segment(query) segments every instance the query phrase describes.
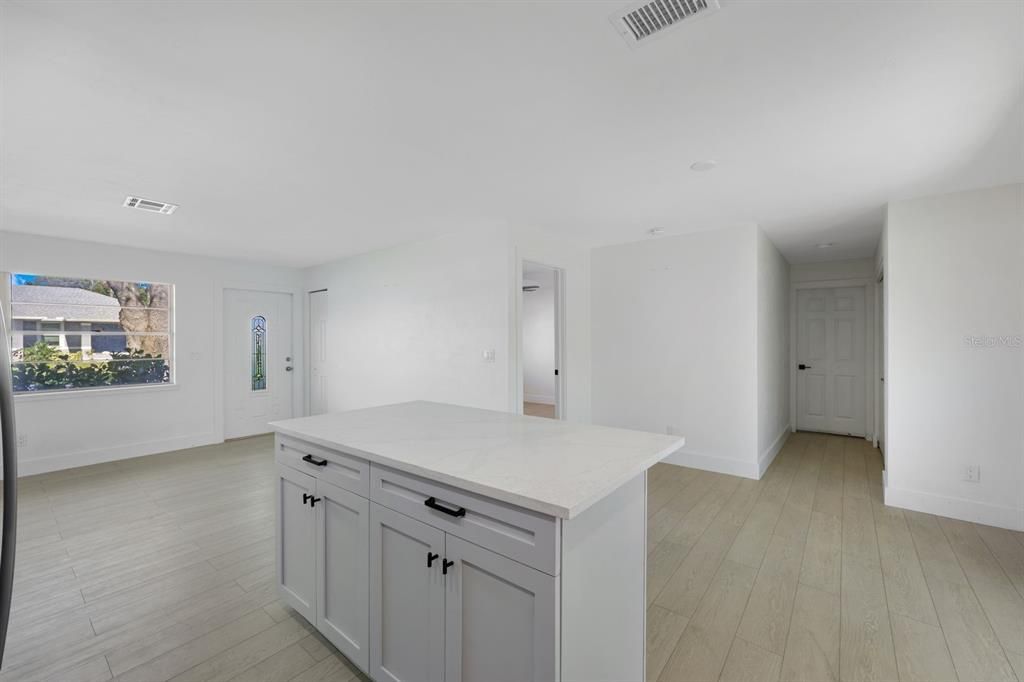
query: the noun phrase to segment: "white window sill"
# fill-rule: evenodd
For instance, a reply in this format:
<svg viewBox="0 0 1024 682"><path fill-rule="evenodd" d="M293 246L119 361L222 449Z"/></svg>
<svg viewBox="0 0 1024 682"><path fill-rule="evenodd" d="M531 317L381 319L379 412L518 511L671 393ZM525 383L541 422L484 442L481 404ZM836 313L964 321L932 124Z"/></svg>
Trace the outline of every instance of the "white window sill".
<svg viewBox="0 0 1024 682"><path fill-rule="evenodd" d="M178 384L177 383L147 384L128 386L115 386L56 390L14 393L15 403L92 397L112 395L170 391L178 389Z"/></svg>

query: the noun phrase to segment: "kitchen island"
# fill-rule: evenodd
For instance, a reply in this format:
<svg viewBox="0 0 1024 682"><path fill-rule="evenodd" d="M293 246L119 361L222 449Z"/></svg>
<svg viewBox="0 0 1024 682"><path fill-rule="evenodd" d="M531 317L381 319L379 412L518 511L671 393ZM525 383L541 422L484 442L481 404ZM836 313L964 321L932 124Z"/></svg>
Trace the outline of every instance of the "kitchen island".
<svg viewBox="0 0 1024 682"><path fill-rule="evenodd" d="M592 426L428 402L414 402L272 423L278 467L277 571L280 596L376 682L455 682L644 680L646 545L646 470L684 445L679 437Z"/></svg>

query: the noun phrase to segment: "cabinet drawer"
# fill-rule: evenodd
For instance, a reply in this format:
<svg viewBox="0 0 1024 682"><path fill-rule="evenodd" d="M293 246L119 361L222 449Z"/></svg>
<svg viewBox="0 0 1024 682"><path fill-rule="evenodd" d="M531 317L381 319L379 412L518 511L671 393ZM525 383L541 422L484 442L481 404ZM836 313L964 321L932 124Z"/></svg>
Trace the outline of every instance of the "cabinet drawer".
<svg viewBox="0 0 1024 682"><path fill-rule="evenodd" d="M559 528L557 519L493 500L446 485L376 465L370 465L370 500L385 506L551 575L558 575L560 569ZM442 509L458 514L445 513Z"/></svg>
<svg viewBox="0 0 1024 682"><path fill-rule="evenodd" d="M332 484L353 492L363 497L369 497L369 463L365 460L286 436L278 434L276 438L275 459L280 464L297 469Z"/></svg>

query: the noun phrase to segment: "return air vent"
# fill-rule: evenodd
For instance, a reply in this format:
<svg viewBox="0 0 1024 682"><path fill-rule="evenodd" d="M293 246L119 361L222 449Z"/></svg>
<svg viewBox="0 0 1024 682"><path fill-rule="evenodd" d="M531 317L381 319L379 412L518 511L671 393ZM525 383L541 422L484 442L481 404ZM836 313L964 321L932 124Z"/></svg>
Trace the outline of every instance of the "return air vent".
<svg viewBox="0 0 1024 682"><path fill-rule="evenodd" d="M178 207L177 205L143 199L138 197L128 196L122 206L132 208L168 215L172 214Z"/></svg>
<svg viewBox="0 0 1024 682"><path fill-rule="evenodd" d="M613 15L609 18L618 31L630 46L639 46L672 28L678 27L683 21L711 14L720 9L719 0L653 0L630 8Z"/></svg>

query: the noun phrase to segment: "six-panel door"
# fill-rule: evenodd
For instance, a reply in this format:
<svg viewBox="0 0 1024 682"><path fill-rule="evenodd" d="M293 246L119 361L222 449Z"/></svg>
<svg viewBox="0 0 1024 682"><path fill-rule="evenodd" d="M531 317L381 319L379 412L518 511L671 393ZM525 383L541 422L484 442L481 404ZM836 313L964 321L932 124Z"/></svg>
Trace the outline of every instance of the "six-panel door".
<svg viewBox="0 0 1024 682"><path fill-rule="evenodd" d="M315 510L307 501L315 493L316 478L284 466L278 466L277 497L278 510L276 531L277 571L279 592L283 599L310 622L315 622L315 599L316 547L314 535Z"/></svg>
<svg viewBox="0 0 1024 682"><path fill-rule="evenodd" d="M369 500L322 480L316 480L316 495L319 499L316 503L316 625L320 632L348 658L364 669L368 669L369 661L368 649L369 617L368 589L369 581Z"/></svg>
<svg viewBox="0 0 1024 682"><path fill-rule="evenodd" d="M445 539L445 556L452 564L446 577L445 594L445 682L539 682L557 680L556 661L556 578L448 534Z"/></svg>
<svg viewBox="0 0 1024 682"><path fill-rule="evenodd" d="M370 503L371 514L370 521L370 676L378 682L441 682L444 677L444 606L445 594L442 567L445 551L445 536L444 532L377 504Z"/></svg>

